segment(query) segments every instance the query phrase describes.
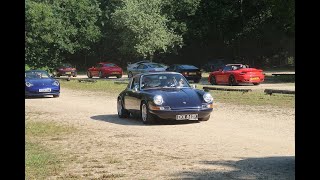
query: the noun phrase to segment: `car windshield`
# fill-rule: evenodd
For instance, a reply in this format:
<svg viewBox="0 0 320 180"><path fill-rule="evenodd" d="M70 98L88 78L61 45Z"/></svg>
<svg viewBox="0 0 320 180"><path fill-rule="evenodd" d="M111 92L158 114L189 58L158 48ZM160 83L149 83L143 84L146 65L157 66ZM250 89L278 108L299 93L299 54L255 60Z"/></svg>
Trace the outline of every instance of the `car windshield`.
<svg viewBox="0 0 320 180"><path fill-rule="evenodd" d="M164 88L183 88L190 87L188 83L182 75L178 74L154 74L150 75L145 75L142 77L141 84L141 89L145 89Z"/></svg>
<svg viewBox="0 0 320 180"><path fill-rule="evenodd" d="M117 67L115 64L111 63L106 63L108 64L103 64L104 67Z"/></svg>
<svg viewBox="0 0 320 180"><path fill-rule="evenodd" d="M181 69L198 69L198 68L192 65L180 65Z"/></svg>
<svg viewBox="0 0 320 180"><path fill-rule="evenodd" d="M61 67L64 68L72 68L72 65L70 64L62 64Z"/></svg>
<svg viewBox="0 0 320 180"><path fill-rule="evenodd" d="M36 79L45 79L50 78L49 74L47 72L43 71L27 71L29 72L25 72L25 78Z"/></svg>

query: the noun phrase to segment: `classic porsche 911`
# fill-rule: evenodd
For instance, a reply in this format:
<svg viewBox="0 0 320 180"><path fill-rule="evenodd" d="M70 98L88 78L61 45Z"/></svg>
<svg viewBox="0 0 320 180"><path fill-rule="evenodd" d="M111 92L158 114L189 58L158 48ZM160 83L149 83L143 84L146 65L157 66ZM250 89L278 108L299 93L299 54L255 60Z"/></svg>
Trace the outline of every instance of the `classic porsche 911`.
<svg viewBox="0 0 320 180"><path fill-rule="evenodd" d="M59 97L60 93L60 83L49 75L46 71L42 70L27 70L29 71L25 71L25 97L36 96L40 96L53 95L53 97Z"/></svg>
<svg viewBox="0 0 320 180"><path fill-rule="evenodd" d="M213 85L220 84L227 84L231 86L236 85L240 83L251 83L254 85L258 85L262 82L264 81L265 75L263 74L263 70L254 68L250 68L246 65L240 64L228 64L223 67L223 68L216 71L214 71L209 74L208 81L210 83Z"/></svg>
<svg viewBox="0 0 320 180"><path fill-rule="evenodd" d="M120 93L117 99L117 106L118 116L121 118L129 117L130 113L137 114L141 117L143 123L148 124L153 122L158 119L185 120L193 120L204 121L209 120L213 107L213 98L210 93L191 87L188 82L182 74L174 72L156 72L154 73L144 73L133 76L130 80L126 89Z"/></svg>

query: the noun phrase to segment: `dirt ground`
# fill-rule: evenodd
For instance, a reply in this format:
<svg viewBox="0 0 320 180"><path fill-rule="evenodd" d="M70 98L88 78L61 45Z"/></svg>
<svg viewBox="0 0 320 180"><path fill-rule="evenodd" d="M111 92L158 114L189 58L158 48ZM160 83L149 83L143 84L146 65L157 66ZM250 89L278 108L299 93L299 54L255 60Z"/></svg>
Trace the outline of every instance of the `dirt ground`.
<svg viewBox="0 0 320 180"><path fill-rule="evenodd" d="M295 109L280 109L273 107L236 106L217 102L209 121L199 123L184 121L178 122L166 121L153 125L145 125L138 119L133 118L125 119L118 119L116 105L116 96L111 97L96 93L75 91L62 88L60 98L37 98L25 100L26 116L38 121L48 121L76 127L79 131L59 139L47 138L40 139L49 149L58 149L73 161L64 164L65 169L56 176L50 177L50 179L106 179L110 178L123 179L278 179L295 179Z"/></svg>

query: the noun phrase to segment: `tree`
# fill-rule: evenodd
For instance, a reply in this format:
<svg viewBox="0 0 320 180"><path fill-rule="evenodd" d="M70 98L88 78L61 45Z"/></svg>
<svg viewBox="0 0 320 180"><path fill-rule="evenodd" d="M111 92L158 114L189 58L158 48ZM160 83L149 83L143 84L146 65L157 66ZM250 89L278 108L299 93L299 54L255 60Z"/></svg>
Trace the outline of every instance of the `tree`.
<svg viewBox="0 0 320 180"><path fill-rule="evenodd" d="M26 28L25 32L26 36L25 49L26 50L25 57L25 63L33 67L38 68L45 66L51 66L51 67L64 60L68 54L73 54L78 51L84 49L89 49L91 44L97 41L100 37L100 32L99 28L96 24L99 16L101 12L99 8L99 5L96 0L61 0L49 1L26 0Z"/></svg>
<svg viewBox="0 0 320 180"><path fill-rule="evenodd" d="M120 39L122 43L119 49L124 53L131 54L138 57L140 56L147 57L151 59L156 52L169 52L176 47L182 45L182 36L177 33L172 29L168 27L169 20L165 14L161 13L162 8L163 4L161 0L151 0L147 3L143 0L122 0L122 5L117 7L114 13L112 13L112 21L115 27L121 34Z"/></svg>

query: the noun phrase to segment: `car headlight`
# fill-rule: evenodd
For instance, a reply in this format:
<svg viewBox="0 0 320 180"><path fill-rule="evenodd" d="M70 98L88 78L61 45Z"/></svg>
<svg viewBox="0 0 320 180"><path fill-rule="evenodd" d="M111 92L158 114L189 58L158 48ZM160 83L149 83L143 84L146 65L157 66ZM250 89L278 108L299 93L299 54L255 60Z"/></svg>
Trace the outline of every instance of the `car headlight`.
<svg viewBox="0 0 320 180"><path fill-rule="evenodd" d="M33 85L33 84L29 82L27 82L24 84L28 87L34 86Z"/></svg>
<svg viewBox="0 0 320 180"><path fill-rule="evenodd" d="M59 86L59 82L58 81L54 81L52 84L52 85Z"/></svg>
<svg viewBox="0 0 320 180"><path fill-rule="evenodd" d="M205 93L203 96L204 101L208 103L209 103L213 102L213 98L210 93Z"/></svg>
<svg viewBox="0 0 320 180"><path fill-rule="evenodd" d="M161 105L163 103L163 99L161 95L158 95L154 96L153 100L156 105Z"/></svg>

